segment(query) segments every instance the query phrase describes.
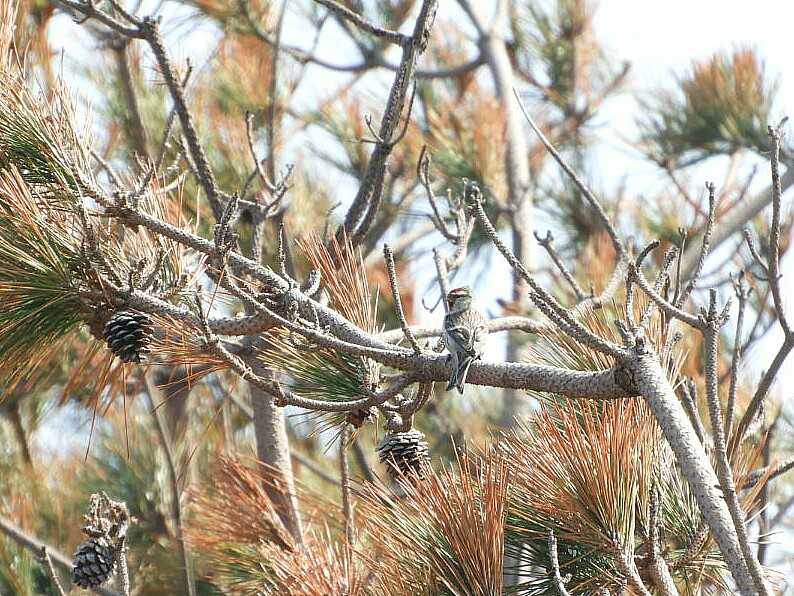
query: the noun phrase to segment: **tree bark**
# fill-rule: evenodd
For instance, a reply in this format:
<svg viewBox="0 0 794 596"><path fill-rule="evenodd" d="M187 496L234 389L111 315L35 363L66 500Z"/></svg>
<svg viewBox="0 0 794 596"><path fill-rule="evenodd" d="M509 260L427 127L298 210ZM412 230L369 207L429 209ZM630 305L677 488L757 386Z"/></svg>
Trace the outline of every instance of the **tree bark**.
<svg viewBox="0 0 794 596"><path fill-rule="evenodd" d="M655 354L645 351L640 347L633 358L623 363L616 371L616 380L627 390L638 393L645 398L676 458L677 464L691 491L737 585L740 594L744 596L754 596L756 592L754 583L743 557L732 518L719 488L719 481L706 453L696 435Z"/></svg>
<svg viewBox="0 0 794 596"><path fill-rule="evenodd" d="M29 468L33 469L33 460L31 454L28 435L24 427L21 414L19 399L15 396L6 399L11 399L14 401L9 406L7 412L7 416L12 427L21 452L22 458L25 463Z"/></svg>
<svg viewBox="0 0 794 596"><path fill-rule="evenodd" d="M267 492L285 526L298 544L302 544L303 540L302 524L295 491L288 440L283 409L276 406L272 397L251 385L254 429L257 447L257 458L265 465L261 471Z"/></svg>
<svg viewBox="0 0 794 596"><path fill-rule="evenodd" d="M479 45L493 80L496 95L500 101L505 119L505 167L508 189L508 202L512 209L510 223L513 252L524 265L530 268L533 244L531 230L532 201L528 191L530 180L528 161L528 147L522 124L523 119L518 105L513 96L514 78L504 36L507 19L505 2L499 2L499 13L495 15L493 27L486 31L482 18L476 12L476 6L470 6L471 18L478 22L481 29ZM504 400L501 421L502 426L512 426L520 405L524 401L516 390L509 389L504 392ZM522 310L529 305L526 285L518 272L513 271L512 301ZM521 334L512 333L508 336L506 361L518 361L523 343Z"/></svg>
<svg viewBox="0 0 794 596"><path fill-rule="evenodd" d="M478 30L480 36L479 45L493 80L496 96L500 101L505 119L505 167L508 189L508 202L511 208L510 226L513 251L518 260L531 269L532 235L530 229L532 202L528 190L530 180L528 162L528 148L522 125L522 115L516 102L513 98L514 77L505 41L505 30L507 23L506 2L498 2L493 26L489 28L477 11L476 3L466 1L463 5ZM523 399L518 390L509 388L504 390L500 424L504 427L514 426ZM513 269L512 301L522 312L529 307L527 288L519 272ZM513 332L507 336L506 360L510 362L519 361L524 335ZM509 557L505 562L504 586L514 586L518 580L517 570L521 562L519 557Z"/></svg>
<svg viewBox="0 0 794 596"><path fill-rule="evenodd" d="M772 202L772 189L771 185L756 196L733 208L729 214L720 221L716 222L711 241L711 253L715 252L718 246L730 237L744 228L748 222ZM693 272L698 260L700 248L700 242L689 241L688 248L682 256L681 271L682 277L685 281ZM794 184L794 167L789 167L780 179L782 191L784 192Z"/></svg>

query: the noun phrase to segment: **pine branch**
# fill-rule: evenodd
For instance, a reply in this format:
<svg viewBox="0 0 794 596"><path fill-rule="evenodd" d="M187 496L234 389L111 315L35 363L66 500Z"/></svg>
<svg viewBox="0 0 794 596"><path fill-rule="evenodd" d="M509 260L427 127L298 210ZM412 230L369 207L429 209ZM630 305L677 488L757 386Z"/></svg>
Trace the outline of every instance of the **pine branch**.
<svg viewBox="0 0 794 596"><path fill-rule="evenodd" d="M719 330L727 319L717 312L716 301L716 290L712 289L710 293L709 307L704 322L704 346L706 393L714 443L714 451L717 464L717 472L724 498L731 516L743 557L759 593L765 596L771 596L772 593L766 582L763 571L750 545L743 512L738 500L732 472L726 450L724 427L722 414L719 403L717 366L718 356Z"/></svg>
<svg viewBox="0 0 794 596"><path fill-rule="evenodd" d="M357 245L362 241L373 221L381 198L387 160L395 144L394 138L407 97L409 87L413 81L418 57L426 49L437 6L437 0L424 0L409 43L404 43L400 65L395 76L377 135L378 140L371 155L357 192L347 213L343 225L338 228L336 236L340 242L345 234Z"/></svg>
<svg viewBox="0 0 794 596"><path fill-rule="evenodd" d="M640 393L645 399L675 455L676 461L695 498L702 513L743 596L754 596L756 592L755 584L744 560L732 518L719 489L719 481L700 442L697 437L655 354L650 352L644 341L640 341L635 344L632 358L622 363L626 370L617 374L626 388Z"/></svg>
<svg viewBox="0 0 794 596"><path fill-rule="evenodd" d="M159 408L159 404L155 404L154 395L160 395L160 391L154 384L149 375L144 375L147 395L151 412L166 461L168 470L171 492L171 511L177 540L184 567L183 571L186 592L190 596L195 596L196 592L191 554L184 536L183 521L183 515L181 503L182 492L179 483L179 474L176 466L176 462L172 444L167 427L163 422Z"/></svg>
<svg viewBox="0 0 794 596"><path fill-rule="evenodd" d="M29 550L36 556L40 556L44 548L54 564L71 573L72 563L71 559L32 536L28 534L11 521L1 516L0 517L0 531L21 546ZM94 592L103 596L120 596L118 592L101 587L93 588Z"/></svg>
<svg viewBox="0 0 794 596"><path fill-rule="evenodd" d="M334 0L313 0L327 8L342 18L351 22L358 28L377 37L399 46L404 46L411 42L412 38L400 33L379 27L367 21L362 17L353 11Z"/></svg>

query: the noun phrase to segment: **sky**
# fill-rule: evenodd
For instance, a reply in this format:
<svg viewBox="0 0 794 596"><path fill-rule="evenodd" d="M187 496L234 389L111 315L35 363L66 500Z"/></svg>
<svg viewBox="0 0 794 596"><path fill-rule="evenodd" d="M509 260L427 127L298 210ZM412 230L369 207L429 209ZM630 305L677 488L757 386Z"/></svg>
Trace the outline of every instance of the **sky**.
<svg viewBox="0 0 794 596"><path fill-rule="evenodd" d="M794 16L794 4L785 0L759 0L751 2L732 0L719 2L708 0L671 0L663 2L620 0L602 0L598 5L594 26L598 39L618 57L629 60L632 64L628 95L647 92L670 84L676 74L684 72L693 60L704 59L715 52L739 46L753 47L765 63L768 73L779 80L778 107L781 116L786 114L786 106L794 106L794 64L791 60L791 20ZM617 123L621 130L631 130L633 110L625 100L610 103L605 113L613 124ZM605 175L610 178L624 171L616 162L604 168Z"/></svg>

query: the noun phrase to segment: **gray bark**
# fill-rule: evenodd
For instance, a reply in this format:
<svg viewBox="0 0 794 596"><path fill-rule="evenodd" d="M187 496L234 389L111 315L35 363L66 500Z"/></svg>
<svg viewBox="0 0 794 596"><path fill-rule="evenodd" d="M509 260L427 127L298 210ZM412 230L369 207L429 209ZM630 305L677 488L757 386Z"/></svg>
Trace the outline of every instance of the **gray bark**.
<svg viewBox="0 0 794 596"><path fill-rule="evenodd" d="M748 223L754 217L772 202L772 189L771 185L755 196L734 208L721 220L717 220L711 240L711 252L713 253L719 245L736 233L741 231ZM683 279L687 279L693 272L698 260L700 246L698 242L690 242L689 247L682 257L681 270ZM780 179L783 193L794 184L794 167L789 167Z"/></svg>
<svg viewBox="0 0 794 596"><path fill-rule="evenodd" d="M528 190L529 185L528 148L522 125L522 115L512 93L514 85L513 73L504 38L504 29L506 25L506 2L498 2L498 10L493 29L481 38L480 46L493 80L495 89L505 115L505 165L508 187L508 201L513 210L510 219L512 249L517 259L527 267L531 268L532 235L530 228L532 203ZM510 388L504 390L500 423L504 428L514 425L524 398L518 390ZM526 285L518 271L513 269L512 302L524 312L528 306L528 295ZM524 342L524 334L510 332L507 339L506 360L518 362ZM519 580L517 573L511 569L520 567L521 561L507 559L505 563L505 586L515 586Z"/></svg>
<svg viewBox="0 0 794 596"><path fill-rule="evenodd" d="M302 524L295 491L288 440L283 409L276 406L272 397L252 385L251 389L254 429L257 447L257 458L268 467L262 471L265 482L265 488L285 526L299 545L303 540Z"/></svg>
<svg viewBox="0 0 794 596"><path fill-rule="evenodd" d="M735 580L740 594L744 596L754 596L756 592L753 580L745 563L730 513L719 488L719 481L701 444L696 435L655 354L641 353L618 369L616 375L620 383L630 390L635 390L645 398L674 454L678 465L693 494L714 538L719 546L727 565Z"/></svg>
<svg viewBox="0 0 794 596"><path fill-rule="evenodd" d="M513 250L518 260L530 267L533 246L530 228L532 205L529 189L530 178L528 162L528 147L522 124L523 119L519 107L513 97L514 78L505 40L505 30L507 22L506 2L499 2L492 27L488 27L477 10L476 3L463 2L464 7L479 30L481 51L492 77L496 94L500 101L505 117L505 169L508 187L508 202L512 209L510 221ZM508 389L505 393L501 421L503 426L512 426L522 400L517 391ZM516 305L528 306L528 299L526 285L517 271L513 271L513 284L512 299ZM507 348L507 361L518 361L523 342L521 335L509 334Z"/></svg>

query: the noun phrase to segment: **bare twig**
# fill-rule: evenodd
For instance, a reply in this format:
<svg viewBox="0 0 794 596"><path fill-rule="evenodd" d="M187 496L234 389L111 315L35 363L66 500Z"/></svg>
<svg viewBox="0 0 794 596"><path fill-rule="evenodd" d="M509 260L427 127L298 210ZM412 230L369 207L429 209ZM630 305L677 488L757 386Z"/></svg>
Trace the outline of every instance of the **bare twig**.
<svg viewBox="0 0 794 596"><path fill-rule="evenodd" d="M531 117L524 106L517 89L513 89L514 93L522 112L530 126L537 135L546 149L551 155L584 196L591 208L595 210L601 224L603 225L609 236L615 249L618 259L622 258L626 253L625 249L621 241L615 228L598 200L589 188L565 161L556 149L546 137Z"/></svg>
<svg viewBox="0 0 794 596"><path fill-rule="evenodd" d="M71 0L57 0L57 3L66 8L69 13L76 17L75 13L83 16L79 23L83 23L89 19L95 19L108 27L117 33L133 39L142 39L144 36L139 26L129 27L105 12L96 8L94 0L75 1Z"/></svg>
<svg viewBox="0 0 794 596"><path fill-rule="evenodd" d="M782 344L769 367L762 377L750 402L736 429L735 433L731 438L729 442L729 454L733 457L761 406L788 355L794 347L794 335L789 334L785 337Z"/></svg>
<svg viewBox="0 0 794 596"><path fill-rule="evenodd" d="M107 161L107 160L94 149L91 149L90 154L106 172L112 185L117 189L122 188L122 183L116 171Z"/></svg>
<svg viewBox="0 0 794 596"><path fill-rule="evenodd" d="M772 179L772 219L770 227L769 248L769 261L768 265L769 275L769 282L779 323L786 335L791 335L792 333L785 314L780 287L780 279L781 275L779 270L780 244L781 196L782 192L779 171L780 137L780 131L787 119L785 119L775 128L767 127L773 146L770 159Z"/></svg>
<svg viewBox="0 0 794 596"><path fill-rule="evenodd" d="M697 329L701 329L701 323L697 317L682 310L664 299L650 284L644 276L638 269L635 263L629 263L629 275L646 294L651 300L657 304L662 311L672 318L678 319L687 324Z"/></svg>
<svg viewBox="0 0 794 596"><path fill-rule="evenodd" d="M349 549L354 547L355 541L355 526L350 485L350 477L347 450L351 441L351 433L350 426L346 424L342 432L339 447L339 458L340 474L345 535Z"/></svg>
<svg viewBox="0 0 794 596"><path fill-rule="evenodd" d="M501 239L485 213L480 197L476 196L474 200L474 211L477 218L487 235L514 270L524 279L533 291L530 296L538 307L557 325L563 330L582 343L600 352L619 358L625 357L626 353L622 348L594 335L582 325L547 292L534 278Z"/></svg>
<svg viewBox="0 0 794 596"><path fill-rule="evenodd" d="M400 70L400 65L389 62L382 51L367 49L361 61L353 64L338 64L330 62L311 51L307 51L298 47L285 44L277 44L274 38L259 26L248 8L248 2L238 2L247 26L257 38L280 52L285 53L302 65L312 64L331 71L355 74L362 74L371 70L381 68L394 72ZM429 69L416 69L415 78L426 80L456 78L474 71L487 62L481 52L458 65Z"/></svg>
<svg viewBox="0 0 794 596"><path fill-rule="evenodd" d="M701 444L704 444L705 432L699 413L697 405L697 389L695 383L692 379L687 379L681 385L681 389L683 396L682 402L687 412L689 418Z"/></svg>
<svg viewBox="0 0 794 596"><path fill-rule="evenodd" d="M672 304L677 304L682 290L682 280L681 271L683 258L686 250L686 246L688 235L688 230L684 227L679 227L678 231L681 238L681 242L680 251L676 262L675 285Z"/></svg>
<svg viewBox="0 0 794 596"><path fill-rule="evenodd" d="M773 191L771 185L770 186L742 203L733 207L729 213L722 217L719 226L715 227L711 241L712 251L718 247L735 233L743 229L749 221L764 209L772 200ZM682 273L685 278L690 276L698 260L698 252L693 245L682 257ZM780 181L781 190L786 190L794 184L794 168L789 166Z"/></svg>
<svg viewBox="0 0 794 596"><path fill-rule="evenodd" d="M127 553L128 549L127 544L127 537L125 534L121 539L121 543L118 550L118 559L117 563L118 567L118 582L121 590L122 596L130 596L130 582L127 558Z"/></svg>
<svg viewBox="0 0 794 596"><path fill-rule="evenodd" d="M440 288L441 297L446 313L450 309L446 298L451 288L449 280L449 271L444 257L438 249L433 249L433 254L436 270L438 283Z"/></svg>
<svg viewBox="0 0 794 596"><path fill-rule="evenodd" d="M390 286L394 304L395 311L406 339L411 346L415 354L419 354L422 350L418 342L414 336L408 324L402 305L393 253L388 244L384 244L383 250L385 262L389 278Z"/></svg>
<svg viewBox="0 0 794 596"><path fill-rule="evenodd" d="M548 549L550 561L552 569L554 583L559 596L569 596L569 593L566 588L560 571L557 549L557 543L552 530L548 530Z"/></svg>
<svg viewBox="0 0 794 596"><path fill-rule="evenodd" d="M769 547L769 542L767 539L770 533L770 527L769 523L770 517L769 507L770 501L770 490L769 481L763 483L758 494L758 503L759 513L757 521L758 525L758 537L757 556L760 565L764 566ZM782 414L779 410L773 422L768 428L764 440L762 455L762 462L765 468L769 468L771 464L772 450L772 445Z"/></svg>
<svg viewBox="0 0 794 596"><path fill-rule="evenodd" d="M253 127L254 113L248 112L245 119L246 125L246 135L248 144L248 148L255 167L255 171L264 185L266 189L272 193L276 191L275 183L273 182L265 171L262 162L257 155L254 145L253 134ZM244 189L243 194L245 195L246 189Z"/></svg>
<svg viewBox="0 0 794 596"><path fill-rule="evenodd" d="M431 155L425 144L422 148L417 165L417 175L426 191L427 198L432 210L430 217L437 230L449 241L455 241L458 237L452 232L445 219L441 214L438 206L437 199L433 191L430 176Z"/></svg>
<svg viewBox="0 0 794 596"><path fill-rule="evenodd" d="M662 596L678 596L678 591L676 588L667 563L659 551L658 514L658 489L654 484L650 491L648 522L648 538L647 542L648 562L648 566L652 580L654 585Z"/></svg>
<svg viewBox="0 0 794 596"><path fill-rule="evenodd" d="M754 274L754 276L765 281L769 281L770 275L768 267L762 258L756 247L750 228L744 228L743 233L747 245L754 262L758 265L764 276L758 276Z"/></svg>
<svg viewBox="0 0 794 596"><path fill-rule="evenodd" d="M734 342L730 374L730 382L726 408L725 431L725 436L730 438L732 431L734 416L739 365L742 357L742 347L741 338L746 307L748 298L752 289L745 286L743 279L743 272L741 272L734 281L734 286L735 294L738 300L739 306Z"/></svg>
<svg viewBox="0 0 794 596"><path fill-rule="evenodd" d="M168 427L163 422L158 404L155 404L154 396L160 394L160 390L154 384L148 374L144 376L147 396L151 412L166 461L169 475L169 480L172 494L171 509L176 537L179 547L184 567L183 571L186 593L190 596L195 596L196 592L193 570L192 558L183 531L181 496L182 492L179 483L180 476L177 469L176 460Z"/></svg>
<svg viewBox="0 0 794 596"><path fill-rule="evenodd" d="M717 202L715 196L715 185L707 181L706 186L708 193L709 210L698 259L694 269L685 288L679 296L674 305L679 308L684 304L691 293L695 288L710 250L711 246L711 239L716 219L715 215L716 213Z"/></svg>
<svg viewBox="0 0 794 596"><path fill-rule="evenodd" d="M724 497L733 520L742 554L759 593L767 596L771 596L772 592L766 582L763 571L753 550L750 545L743 512L739 503L727 453L722 415L719 404L717 363L718 353L719 331L725 320L717 311L717 291L712 289L710 295L708 311L704 321L704 346L706 393L713 436L717 471Z"/></svg>
<svg viewBox="0 0 794 596"><path fill-rule="evenodd" d="M175 73L173 66L167 54L161 35L158 21L151 18L146 18L139 29L151 48L170 94L174 103L174 108L179 117L183 133L202 188L205 193L216 220L220 219L222 211L219 192L215 179L204 150L200 142L194 122L194 118L185 97L183 88Z"/></svg>
<svg viewBox="0 0 794 596"><path fill-rule="evenodd" d="M545 238L541 237L537 232L533 233L539 245L544 248L563 277L570 286L573 291L576 298L577 302L581 301L587 298L587 294L582 289L565 264L553 245L554 239L551 230L547 230Z"/></svg>
<svg viewBox="0 0 794 596"><path fill-rule="evenodd" d="M344 19L348 20L361 30L399 46L404 46L412 41L410 37L400 33L379 27L367 21L361 16L334 0L313 0L327 8Z"/></svg>
<svg viewBox="0 0 794 596"><path fill-rule="evenodd" d="M794 457L790 457L790 458L774 466L770 469L768 466L754 471L750 474L740 488L744 490L751 488L757 484L764 476L767 476L766 481L767 483L794 469Z"/></svg>
<svg viewBox="0 0 794 596"><path fill-rule="evenodd" d="M54 568L53 562L48 551L46 546L42 546L40 556L43 562L48 575L49 576L56 591L59 596L66 596L66 593L62 585L59 577Z"/></svg>
<svg viewBox="0 0 794 596"><path fill-rule="evenodd" d="M393 82L377 135L383 141L376 143L362 178L359 188L347 213L343 225L338 228L336 236L339 241L346 234L356 245L363 239L376 216L373 207L380 203L387 160L394 146L394 137L408 94L408 90L413 78L418 57L426 47L437 7L437 0L423 0L410 41L403 44L401 61Z"/></svg>
<svg viewBox="0 0 794 596"><path fill-rule="evenodd" d="M669 270L679 253L678 249L672 245L665 254L662 265L655 279L653 288L656 293L660 294L665 286L669 279ZM646 306L642 313L639 324L642 327L647 326L653 311L653 303Z"/></svg>

